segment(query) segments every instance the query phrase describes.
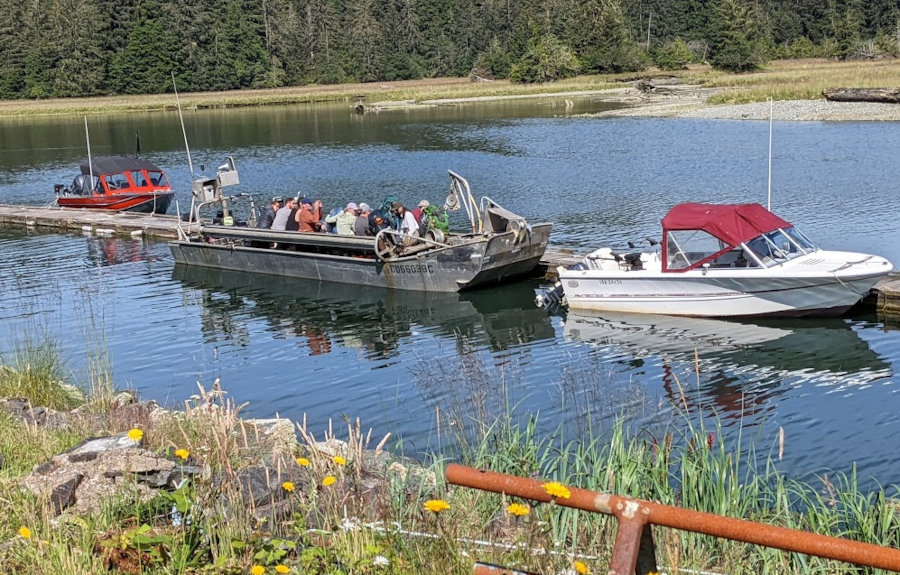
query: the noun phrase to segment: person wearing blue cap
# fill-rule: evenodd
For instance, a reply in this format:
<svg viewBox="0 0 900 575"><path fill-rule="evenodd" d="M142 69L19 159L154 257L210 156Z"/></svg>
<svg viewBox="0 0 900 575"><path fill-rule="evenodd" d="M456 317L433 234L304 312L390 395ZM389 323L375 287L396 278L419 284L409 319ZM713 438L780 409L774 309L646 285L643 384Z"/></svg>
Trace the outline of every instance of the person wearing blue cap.
<svg viewBox="0 0 900 575"><path fill-rule="evenodd" d="M300 232L313 233L319 231L319 223L322 218L322 203L319 199L314 201L308 198L303 198L295 218Z"/></svg>

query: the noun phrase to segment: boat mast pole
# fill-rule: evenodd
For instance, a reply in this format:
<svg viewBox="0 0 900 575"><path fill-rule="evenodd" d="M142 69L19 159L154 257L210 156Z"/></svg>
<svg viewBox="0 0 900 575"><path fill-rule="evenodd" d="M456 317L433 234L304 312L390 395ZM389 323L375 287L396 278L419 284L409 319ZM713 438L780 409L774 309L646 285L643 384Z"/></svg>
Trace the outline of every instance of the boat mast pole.
<svg viewBox="0 0 900 575"><path fill-rule="evenodd" d="M86 135L86 140L88 159L89 167L90 187L90 192L93 193L94 182L93 181L93 175L91 154L90 145L89 132L88 127L87 116L84 116L84 120Z"/></svg>
<svg viewBox="0 0 900 575"><path fill-rule="evenodd" d="M175 97L184 140L192 183L194 179L194 172L185 127L181 108L177 90L177 86L175 81L174 72L171 72Z"/></svg>
<svg viewBox="0 0 900 575"><path fill-rule="evenodd" d="M769 99L770 106L769 123L769 140L768 163L768 190L767 209L771 211L772 180L772 144L773 122L773 100L771 96Z"/></svg>

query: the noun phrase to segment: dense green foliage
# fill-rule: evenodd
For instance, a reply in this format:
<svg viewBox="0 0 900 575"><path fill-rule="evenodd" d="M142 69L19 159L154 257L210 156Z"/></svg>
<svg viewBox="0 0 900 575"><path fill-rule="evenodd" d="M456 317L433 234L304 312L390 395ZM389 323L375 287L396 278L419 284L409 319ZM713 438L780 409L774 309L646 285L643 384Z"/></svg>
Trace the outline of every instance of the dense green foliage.
<svg viewBox="0 0 900 575"><path fill-rule="evenodd" d="M514 64L528 66L534 57L533 48L550 35L576 56L583 72L614 72L638 70L671 52L665 48L679 39L692 50L693 58L732 70L749 70L772 58L817 56L844 58L900 53L900 7L895 0L628 0L215 0L200 3L196 0L59 0L29 1L0 0L0 99L171 92L173 73L182 91L216 90L359 81L385 81L443 76L507 77Z"/></svg>

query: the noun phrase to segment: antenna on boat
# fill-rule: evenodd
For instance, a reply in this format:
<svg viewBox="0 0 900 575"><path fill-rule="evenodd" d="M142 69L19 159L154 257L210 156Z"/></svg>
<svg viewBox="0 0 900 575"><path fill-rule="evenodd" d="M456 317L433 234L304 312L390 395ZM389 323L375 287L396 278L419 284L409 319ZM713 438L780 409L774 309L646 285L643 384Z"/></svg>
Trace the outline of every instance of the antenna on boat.
<svg viewBox="0 0 900 575"><path fill-rule="evenodd" d="M185 127L181 108L177 90L177 86L175 81L174 72L171 72L171 74L178 112L183 134L187 156L192 182L194 179L194 172Z"/></svg>
<svg viewBox="0 0 900 575"><path fill-rule="evenodd" d="M86 136L86 140L88 159L89 169L89 173L91 190L93 190L94 185L93 178L92 162L91 155L89 133L88 127L87 116L84 116L84 120Z"/></svg>
<svg viewBox="0 0 900 575"><path fill-rule="evenodd" d="M770 105L769 124L769 140L768 163L768 190L767 209L771 211L772 180L772 138L773 128L772 130L773 122L773 100L770 95L769 101Z"/></svg>

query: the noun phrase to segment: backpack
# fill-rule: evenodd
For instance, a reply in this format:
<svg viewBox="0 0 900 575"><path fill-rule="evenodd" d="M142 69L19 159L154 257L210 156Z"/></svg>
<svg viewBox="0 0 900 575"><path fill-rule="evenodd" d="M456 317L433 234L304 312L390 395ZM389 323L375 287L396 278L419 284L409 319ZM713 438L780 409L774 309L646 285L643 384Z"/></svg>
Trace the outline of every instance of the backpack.
<svg viewBox="0 0 900 575"><path fill-rule="evenodd" d="M392 204L399 199L397 196L391 195L387 195L381 203L377 211L380 212L381 217L388 222L388 227L391 227L395 229L399 229L400 223L400 219L392 211Z"/></svg>
<svg viewBox="0 0 900 575"><path fill-rule="evenodd" d="M368 217L368 228L371 235L374 236L383 229L390 227L390 221L384 216L384 212L379 209L371 212Z"/></svg>

